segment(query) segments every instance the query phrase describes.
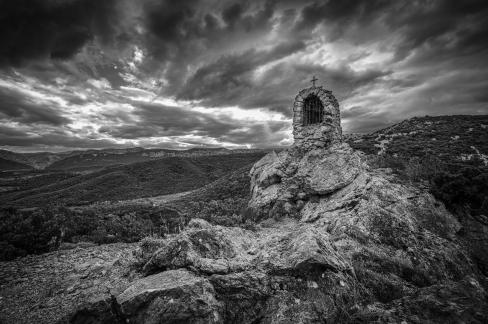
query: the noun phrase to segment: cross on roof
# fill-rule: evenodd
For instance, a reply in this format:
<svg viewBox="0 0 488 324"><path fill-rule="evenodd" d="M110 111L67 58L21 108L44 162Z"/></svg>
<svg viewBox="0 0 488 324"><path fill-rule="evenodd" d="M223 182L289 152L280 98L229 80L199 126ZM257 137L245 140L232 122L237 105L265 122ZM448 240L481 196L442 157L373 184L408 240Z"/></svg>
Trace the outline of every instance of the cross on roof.
<svg viewBox="0 0 488 324"><path fill-rule="evenodd" d="M313 83L313 87L315 87L315 82L318 80L314 75L311 81Z"/></svg>

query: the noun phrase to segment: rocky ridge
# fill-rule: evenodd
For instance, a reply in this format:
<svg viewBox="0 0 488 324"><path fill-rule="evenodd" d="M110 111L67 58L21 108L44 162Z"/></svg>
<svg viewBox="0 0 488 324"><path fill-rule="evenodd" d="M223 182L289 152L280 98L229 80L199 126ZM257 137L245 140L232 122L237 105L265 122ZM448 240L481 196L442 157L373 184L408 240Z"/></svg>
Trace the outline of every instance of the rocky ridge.
<svg viewBox="0 0 488 324"><path fill-rule="evenodd" d="M460 226L455 218L429 194L421 189L399 183L388 171L372 171L359 154L346 144L336 143L326 148L313 147L303 150L299 145L278 153L271 153L255 164L251 172L252 195L249 206L259 224L255 230L217 226L195 218L180 234L163 239L142 241L138 252L138 265L143 277L135 280L129 288L112 299L106 298L87 304L63 321L72 323L106 323L115 322L146 323L295 323L341 322L420 323L482 323L488 321L488 296L486 292L486 278L481 275L456 236Z"/></svg>
<svg viewBox="0 0 488 324"><path fill-rule="evenodd" d="M125 164L148 161L156 159L172 157L188 157L192 158L206 156L216 156L242 154L248 154L260 153L266 151L261 149L237 149L215 148L194 148L186 150L156 149L147 149L139 147L134 148L118 149L95 149L80 151L70 151L54 153L50 152L22 153L14 152L0 149L0 159L21 164L26 169L32 168L36 170L69 170L74 171L98 169L112 165ZM2 170L10 170L10 168L6 167Z"/></svg>

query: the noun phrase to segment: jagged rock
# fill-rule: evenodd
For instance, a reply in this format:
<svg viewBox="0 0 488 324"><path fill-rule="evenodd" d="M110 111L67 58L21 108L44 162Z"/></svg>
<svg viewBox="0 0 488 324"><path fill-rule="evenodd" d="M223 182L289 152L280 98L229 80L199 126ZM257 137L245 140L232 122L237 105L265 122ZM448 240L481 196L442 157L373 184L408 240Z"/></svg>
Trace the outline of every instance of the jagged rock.
<svg viewBox="0 0 488 324"><path fill-rule="evenodd" d="M157 270L163 270L190 267L206 273L226 273L239 270L244 270L247 266L245 260L247 255L243 252L248 248L253 235L251 232L238 228L229 229L222 227L216 227L212 226L203 220L195 220L190 223L188 228L182 235L159 242L161 246L150 258L143 268L145 273L151 273Z"/></svg>
<svg viewBox="0 0 488 324"><path fill-rule="evenodd" d="M358 322L393 323L478 323L478 324L485 323L487 319L486 310L488 306L486 292L477 280L468 276L458 282L449 282L420 289L414 293L408 295L385 305L379 304L372 305L368 308L356 314L355 319Z"/></svg>
<svg viewBox="0 0 488 324"><path fill-rule="evenodd" d="M117 304L113 297L107 296L103 296L87 302L85 306L81 307L75 314L59 321L58 324L70 323L71 324L93 324L116 323L123 323L124 319L121 317L119 312L120 308Z"/></svg>
<svg viewBox="0 0 488 324"><path fill-rule="evenodd" d="M121 294L117 298L123 316L131 323L182 323L186 322L197 323L222 323L221 312L221 305L215 298L215 293L213 287L207 279L195 275L185 270L170 270L143 278L135 282Z"/></svg>
<svg viewBox="0 0 488 324"><path fill-rule="evenodd" d="M313 272L321 274L326 271L338 272L353 269L337 252L334 248L327 234L309 226L297 226L297 230L277 237L277 240L272 239L266 243L266 245L261 247L261 251L256 257L258 264L271 273L278 274L287 274L297 276L304 276L308 273Z"/></svg>
<svg viewBox="0 0 488 324"><path fill-rule="evenodd" d="M315 150L308 152L304 156L300 161L298 166L298 170L292 182L303 184L304 192L310 195L324 195L335 191L346 186L352 182L360 172L361 162L359 155L352 152L347 148L341 150L334 148L329 155L320 150Z"/></svg>
<svg viewBox="0 0 488 324"><path fill-rule="evenodd" d="M213 285L219 299L225 303L223 316L226 323L251 323L262 316L264 312L266 301L273 293L273 284L268 276L264 272L252 271L241 272L224 275L213 274L209 279ZM276 280L275 285L280 285Z"/></svg>
<svg viewBox="0 0 488 324"><path fill-rule="evenodd" d="M299 211L306 206L309 201L315 202L322 197L337 191L351 184L358 175L364 170L365 166L359 153L355 152L346 144L335 144L326 149L314 149L304 152L298 147L283 151L278 154L272 152L256 163L250 172L251 180L251 199L248 206L263 219L278 213L298 217Z"/></svg>
<svg viewBox="0 0 488 324"><path fill-rule="evenodd" d="M348 322L354 319L363 322L392 318L391 322L412 321L416 318L427 319L434 323L440 323L433 314L438 311L446 318L451 313L457 324L472 318L487 320L488 315L480 310L487 306L486 291L476 278L477 273L463 248L456 242L428 230L405 207L404 222L397 224L391 213L380 213L371 216L346 213L333 221L322 217L312 223L292 219L276 221L258 227L256 232L211 225L203 221L197 221L204 229L189 227L170 241L187 243L191 248L178 250L186 257L191 253L193 259L181 267L186 269L153 268L153 272L161 271L138 281L116 298L120 308L119 318L129 318L131 323L150 323L161 315L167 323L176 320L209 323L217 322L234 323L279 323ZM459 287L452 295L435 293L438 286L443 291L451 287ZM472 277L470 290L463 292L466 274ZM156 259L162 257L159 249L147 263L153 265ZM422 315L422 306L428 301L430 315ZM228 249L213 245L219 239L223 239ZM193 245L197 236L199 246L208 246L203 252ZM165 259L164 264L175 264L175 259ZM381 217L382 223L370 223L376 217ZM472 311L476 313L476 317L462 315ZM100 316L108 314L106 309L100 309ZM239 268L228 265L241 263ZM170 255L179 260L178 253ZM226 258L221 258L225 250ZM398 315L394 310L402 310ZM394 237L395 230L399 237ZM362 224L361 217L366 219Z"/></svg>

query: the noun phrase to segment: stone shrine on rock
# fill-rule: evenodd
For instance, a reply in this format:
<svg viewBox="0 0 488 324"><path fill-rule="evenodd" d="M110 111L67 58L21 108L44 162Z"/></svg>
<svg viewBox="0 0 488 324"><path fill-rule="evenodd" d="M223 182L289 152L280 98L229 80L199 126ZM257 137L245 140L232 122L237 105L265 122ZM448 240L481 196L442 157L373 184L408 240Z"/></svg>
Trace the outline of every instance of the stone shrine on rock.
<svg viewBox="0 0 488 324"><path fill-rule="evenodd" d="M318 218L326 208L328 198L331 193L336 192L352 183L365 168L361 159L361 155L350 148L348 144L343 142L340 115L339 104L331 91L315 85L316 78L314 76L312 87L301 90L295 98L293 108L293 128L294 144L289 148L278 153L272 152L264 157L254 165L250 173L251 181L251 198L248 206L260 217L264 218L279 214L308 221ZM316 208L321 201L325 209Z"/></svg>
<svg viewBox="0 0 488 324"><path fill-rule="evenodd" d="M316 147L323 147L325 148L342 141L342 134L339 105L331 90L327 90L320 86L315 86L316 77L312 78L313 86L302 90L301 90L295 98L293 109L293 127L294 145L308 149Z"/></svg>

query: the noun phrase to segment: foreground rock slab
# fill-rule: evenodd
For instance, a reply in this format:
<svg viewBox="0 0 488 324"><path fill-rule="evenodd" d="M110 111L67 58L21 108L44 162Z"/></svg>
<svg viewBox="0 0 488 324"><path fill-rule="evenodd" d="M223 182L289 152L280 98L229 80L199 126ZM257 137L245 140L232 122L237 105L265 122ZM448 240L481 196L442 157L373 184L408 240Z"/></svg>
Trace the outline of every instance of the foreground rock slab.
<svg viewBox="0 0 488 324"><path fill-rule="evenodd" d="M217 323L221 322L220 313L220 304L215 298L215 293L213 287L207 279L195 275L185 270L170 270L140 279L117 297L117 301L120 305L121 315L130 322L139 323L174 323L178 322L205 323Z"/></svg>
<svg viewBox="0 0 488 324"><path fill-rule="evenodd" d="M480 276L462 248L455 242L421 228L419 224L402 230L414 238L408 247L396 246L382 236L381 231L361 234L351 231L333 233L324 225L286 218L278 221L266 221L255 231L211 225L201 220L193 220L183 232L167 239L153 241L152 246L141 244L140 258L141 270L151 264L151 274L139 279L116 297L114 304L101 307L99 302L83 309L99 309L99 317L85 317L83 323L105 323L107 313L112 313L112 322L147 323L311 323L321 322L360 323L366 322L389 323L444 323L447 317L454 323L482 323L488 320L488 294ZM155 262L175 241L187 242L197 238L199 245L184 249L176 249L159 263ZM245 264L242 268L227 267L225 272L218 266L201 268L202 261L218 264ZM224 237L228 238L227 253L220 253L222 247L212 244ZM167 264L175 264L175 260L186 259L190 253L192 261L179 264L181 268L169 269ZM206 248L205 252L196 252L198 246ZM82 308L71 319L84 313Z"/></svg>

